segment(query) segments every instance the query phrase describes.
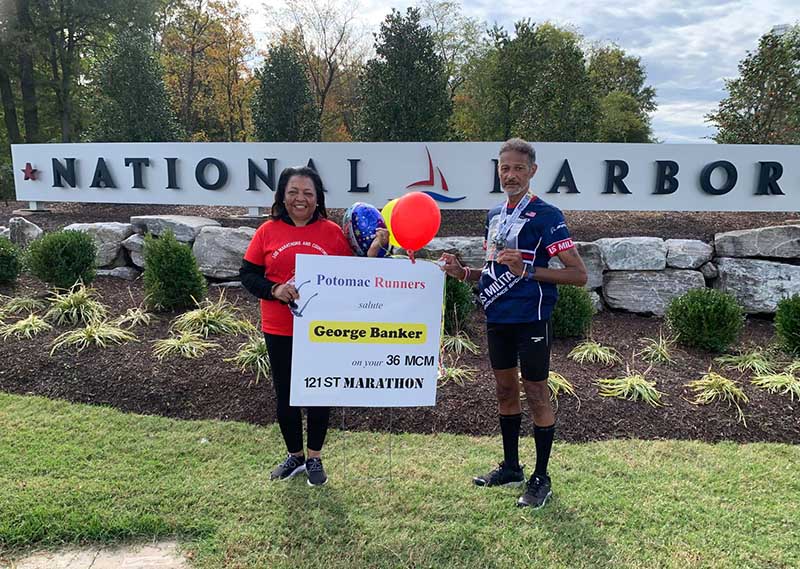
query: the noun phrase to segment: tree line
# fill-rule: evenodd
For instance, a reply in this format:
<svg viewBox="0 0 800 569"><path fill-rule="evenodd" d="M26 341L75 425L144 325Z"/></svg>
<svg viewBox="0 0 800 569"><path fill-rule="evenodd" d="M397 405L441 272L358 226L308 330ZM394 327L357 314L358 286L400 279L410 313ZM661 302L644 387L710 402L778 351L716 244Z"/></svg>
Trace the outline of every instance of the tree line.
<svg viewBox="0 0 800 569"><path fill-rule="evenodd" d="M280 9L266 8L266 20L273 23L266 51L259 53L245 13L235 0L4 0L0 5L0 94L4 128L0 128L0 192L11 187L9 143L104 141L328 141L502 140L514 135L541 141L655 142L649 120L656 107L656 96L640 60L617 45L588 44L576 29L522 19L509 30L466 17L455 0L421 0L419 5L387 14L369 45L354 0L286 0ZM728 82L729 95L709 118L718 128L718 142L797 143L800 88L800 43L796 26L781 34L768 34L740 66L740 77Z"/></svg>

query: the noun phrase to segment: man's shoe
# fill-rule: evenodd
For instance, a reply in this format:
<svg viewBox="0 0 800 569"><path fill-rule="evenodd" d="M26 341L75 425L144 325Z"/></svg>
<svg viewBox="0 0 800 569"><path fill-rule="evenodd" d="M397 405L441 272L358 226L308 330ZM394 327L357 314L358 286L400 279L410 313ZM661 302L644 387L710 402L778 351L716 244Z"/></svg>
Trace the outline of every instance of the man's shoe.
<svg viewBox="0 0 800 569"><path fill-rule="evenodd" d="M293 477L297 474L304 471L306 467L304 457L289 454L286 459L273 470L270 476L270 480L287 480Z"/></svg>
<svg viewBox="0 0 800 569"><path fill-rule="evenodd" d="M508 487L512 486L516 487L524 483L525 478L522 465L515 469L507 467L502 461L495 469L484 475L473 478L473 483L478 486L485 487L504 486Z"/></svg>
<svg viewBox="0 0 800 569"><path fill-rule="evenodd" d="M307 483L311 486L319 486L324 485L327 481L327 477L321 459L316 457L314 458L310 458L306 461L305 466L308 478Z"/></svg>
<svg viewBox="0 0 800 569"><path fill-rule="evenodd" d="M534 509L538 509L544 506L548 500L552 495L550 478L545 475L536 475L534 474L527 483L525 492L517 501L517 507L530 507Z"/></svg>

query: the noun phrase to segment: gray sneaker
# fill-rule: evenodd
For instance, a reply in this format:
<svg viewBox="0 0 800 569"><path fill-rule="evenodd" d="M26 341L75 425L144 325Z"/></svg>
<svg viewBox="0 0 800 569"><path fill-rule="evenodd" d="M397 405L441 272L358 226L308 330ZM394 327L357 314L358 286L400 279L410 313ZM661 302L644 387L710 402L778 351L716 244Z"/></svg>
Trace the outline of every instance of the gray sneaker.
<svg viewBox="0 0 800 569"><path fill-rule="evenodd" d="M319 486L324 485L327 481L327 477L321 459L316 457L314 458L310 458L305 462L305 467L308 478L307 483L311 486Z"/></svg>
<svg viewBox="0 0 800 569"><path fill-rule="evenodd" d="M548 500L552 495L550 478L545 475L536 475L534 474L527 483L525 492L518 500L517 505L520 507L530 507L534 509L538 509L544 506Z"/></svg>
<svg viewBox="0 0 800 569"><path fill-rule="evenodd" d="M286 459L273 470L270 476L270 480L287 480L304 471L306 467L304 457L302 456L296 456L289 454Z"/></svg>

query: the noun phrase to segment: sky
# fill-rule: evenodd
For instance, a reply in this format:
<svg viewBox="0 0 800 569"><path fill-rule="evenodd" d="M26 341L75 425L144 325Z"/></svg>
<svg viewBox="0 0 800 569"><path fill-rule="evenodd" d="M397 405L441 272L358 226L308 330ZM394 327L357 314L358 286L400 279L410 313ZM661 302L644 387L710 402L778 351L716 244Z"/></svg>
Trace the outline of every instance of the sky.
<svg viewBox="0 0 800 569"><path fill-rule="evenodd" d="M738 62L757 47L759 37L777 25L798 23L800 19L800 1L793 0L476 0L462 0L463 14L491 24L497 23L511 30L515 21L528 17L534 22L548 22L576 27L588 42L616 43L629 54L640 57L647 73L648 83L656 88L658 109L652 116L654 136L666 143L708 143L715 130L704 118L726 96L724 79L738 76ZM403 11L414 2L398 2L394 0L358 0L360 24L370 31L377 31L379 24L392 7ZM265 17L264 0L239 0L241 5L250 11L251 28L261 49L267 43L270 29ZM282 0L265 0L276 5Z"/></svg>

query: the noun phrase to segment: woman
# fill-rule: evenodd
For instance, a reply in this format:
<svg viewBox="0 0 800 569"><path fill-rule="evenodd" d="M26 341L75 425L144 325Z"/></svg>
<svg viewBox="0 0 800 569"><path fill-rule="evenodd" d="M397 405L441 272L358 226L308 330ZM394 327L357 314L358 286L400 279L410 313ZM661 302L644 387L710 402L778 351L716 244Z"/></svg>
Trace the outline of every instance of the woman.
<svg viewBox="0 0 800 569"><path fill-rule="evenodd" d="M322 254L348 256L353 253L339 226L327 218L322 180L315 170L307 167L286 168L280 176L270 219L259 227L246 251L240 271L241 281L246 289L261 300L262 327L268 351L277 398L277 418L288 452L287 458L272 471L271 480L286 480L305 470L309 486L323 485L328 480L321 461L321 453L328 427L330 409L326 407L308 407L307 412L307 459L303 451L302 417L300 408L289 406L292 350L293 310L300 296L294 284L296 254ZM380 228L368 252L368 256L375 257L388 242L388 232Z"/></svg>

